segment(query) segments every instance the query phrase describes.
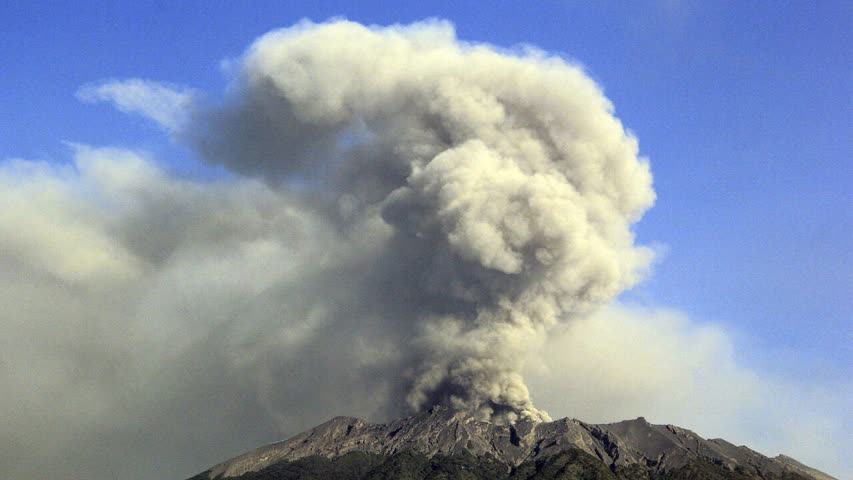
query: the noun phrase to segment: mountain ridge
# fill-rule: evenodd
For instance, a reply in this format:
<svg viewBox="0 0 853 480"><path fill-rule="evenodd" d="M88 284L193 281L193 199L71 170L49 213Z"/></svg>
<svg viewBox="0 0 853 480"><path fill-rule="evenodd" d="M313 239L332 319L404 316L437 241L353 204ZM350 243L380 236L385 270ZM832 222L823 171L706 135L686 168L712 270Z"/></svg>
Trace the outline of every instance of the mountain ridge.
<svg viewBox="0 0 853 480"><path fill-rule="evenodd" d="M526 462L542 462L568 451L578 450L599 460L611 470L640 467L651 475L663 475L699 462L715 465L720 471L741 472L748 478L801 478L817 480L838 480L782 454L772 459L743 446L736 446L722 439L704 439L692 431L672 425L652 425L642 417L609 424L590 424L570 418L540 423L524 419L512 425L497 425L477 420L469 413L442 407L434 407L415 415L385 423L372 423L353 417L337 417L285 440L258 448L216 465L192 479L227 479L259 471L282 462L292 462L314 457L333 459L355 452L389 457L411 451L427 458L465 455L496 460L512 469Z"/></svg>

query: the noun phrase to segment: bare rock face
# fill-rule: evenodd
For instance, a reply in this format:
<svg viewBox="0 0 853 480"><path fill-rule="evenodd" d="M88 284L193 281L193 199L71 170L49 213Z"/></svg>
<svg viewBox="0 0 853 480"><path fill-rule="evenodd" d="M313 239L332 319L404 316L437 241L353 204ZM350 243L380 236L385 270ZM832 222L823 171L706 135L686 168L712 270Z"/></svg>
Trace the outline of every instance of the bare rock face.
<svg viewBox="0 0 853 480"><path fill-rule="evenodd" d="M784 464L791 470L805 476L809 476L817 480L837 480L835 478L801 463L792 458L785 455L778 455L773 459Z"/></svg>
<svg viewBox="0 0 853 480"><path fill-rule="evenodd" d="M743 446L739 447L720 439L705 440L691 431L670 425L651 425L643 417L611 424L589 424L568 418L546 423L522 421L513 425L496 425L476 420L468 413L436 406L428 411L384 424L377 424L350 417L338 417L286 440L262 447L217 465L202 474L211 479L225 479L261 470L275 464L314 456L335 458L354 451L388 456L409 451L430 457L468 454L478 457L490 457L515 468L525 462L544 460L571 449L577 449L596 457L611 469L638 466L654 475L670 472L697 461L708 462L729 471L763 478L768 475L781 477L792 474L816 480L836 480L831 477L782 455L775 458L768 458Z"/></svg>

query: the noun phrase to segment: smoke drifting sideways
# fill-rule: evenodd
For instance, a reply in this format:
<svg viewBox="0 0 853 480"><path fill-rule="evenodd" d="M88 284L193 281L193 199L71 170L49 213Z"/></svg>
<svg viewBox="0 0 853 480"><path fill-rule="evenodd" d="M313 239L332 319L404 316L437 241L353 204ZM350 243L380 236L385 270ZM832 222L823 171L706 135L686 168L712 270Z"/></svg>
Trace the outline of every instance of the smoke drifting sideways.
<svg viewBox="0 0 853 480"><path fill-rule="evenodd" d="M652 254L634 243L630 227L654 201L648 167L596 85L579 68L535 50L505 50L457 41L449 24L434 21L407 26L370 28L347 22L306 23L261 37L234 67L235 79L224 99L211 99L194 90L138 79L87 84L77 94L82 101L112 101L120 110L150 117L175 140L199 149L203 158L230 170L212 178L176 174L146 152L74 144L71 164L12 159L0 163L0 478L185 478L235 454L292 435L341 414L383 422L438 403L468 409L495 423L548 417L534 405L525 378L541 408L595 422L644 416L739 440L771 452L809 452L816 463L844 466L850 384L805 386L769 380L737 364L732 340L721 330L694 325L682 313L618 307L610 300L641 278Z"/></svg>
<svg viewBox="0 0 853 480"><path fill-rule="evenodd" d="M247 52L238 81L226 103L198 114L191 137L209 159L239 173L263 177L273 187L298 192L312 212L331 224L347 250L352 232L372 231L371 255L358 267L360 298L371 298L368 316L398 335L406 351L406 402L414 411L438 404L469 410L490 421L511 422L523 416L542 421L549 416L535 408L519 371L525 352L539 344L553 326L610 299L634 283L650 259L650 250L634 245L630 227L655 200L647 162L638 156L637 142L614 117L610 103L580 68L533 50L516 54L456 40L450 24L435 22L376 29L341 21L322 25L307 23L265 35Z"/></svg>
<svg viewBox="0 0 853 480"><path fill-rule="evenodd" d="M651 259L650 250L635 245L630 227L655 200L648 166L598 87L577 67L533 49L510 51L457 41L451 25L437 21L383 28L340 21L322 24L305 23L261 37L242 58L232 86L221 101L203 104L194 91L175 92L159 84L136 80L85 86L77 95L84 101L112 100L122 110L144 114L161 124L174 140L192 145L206 161L227 167L231 174L211 181L177 177L142 152L74 145L74 163L67 165L13 159L0 164L0 330L3 436L0 462L7 477L31 477L35 471L86 472L97 464L102 478L154 478L221 459L222 452L239 451L341 414L384 420L439 404L470 410L480 418L499 423L549 419L533 402L522 375L553 328L602 304L636 282ZM223 428L229 432L222 445L200 448L197 438L220 438ZM123 462L116 450L160 462Z"/></svg>

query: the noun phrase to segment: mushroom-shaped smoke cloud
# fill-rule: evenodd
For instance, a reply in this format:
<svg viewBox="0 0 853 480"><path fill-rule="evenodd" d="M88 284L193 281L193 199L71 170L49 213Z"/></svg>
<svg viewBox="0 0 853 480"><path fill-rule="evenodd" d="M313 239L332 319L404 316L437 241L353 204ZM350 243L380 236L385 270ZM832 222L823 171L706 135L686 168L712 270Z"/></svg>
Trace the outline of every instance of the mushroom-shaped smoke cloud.
<svg viewBox="0 0 853 480"><path fill-rule="evenodd" d="M607 300L634 284L651 257L649 250L635 245L630 227L655 200L647 162L638 156L637 142L614 117L611 104L580 68L535 50L505 51L486 45L459 42L450 24L435 22L380 28L339 21L325 24L305 23L259 38L245 57L236 83L225 103L198 113L187 133L210 160L240 173L262 177L275 188L290 191L335 228L339 248L362 252L350 270L358 272L358 295L372 305L360 314L394 335L404 358L402 398L416 411L438 403L475 412L481 418L496 422L548 418L546 413L535 408L519 371L529 350L540 344L551 327Z"/></svg>

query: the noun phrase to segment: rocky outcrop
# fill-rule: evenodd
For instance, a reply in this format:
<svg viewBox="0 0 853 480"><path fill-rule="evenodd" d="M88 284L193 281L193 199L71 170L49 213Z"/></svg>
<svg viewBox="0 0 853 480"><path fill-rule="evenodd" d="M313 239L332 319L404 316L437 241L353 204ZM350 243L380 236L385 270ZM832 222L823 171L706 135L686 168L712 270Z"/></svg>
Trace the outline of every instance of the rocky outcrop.
<svg viewBox="0 0 853 480"><path fill-rule="evenodd" d="M546 423L522 421L513 425L496 425L476 420L468 413L436 406L428 411L384 424L377 424L350 417L338 417L289 439L259 448L215 466L203 474L201 478L224 479L262 470L277 463L312 457L337 458L352 451L389 456L409 451L428 457L463 455L491 458L514 468L526 462L537 462L576 449L597 458L612 470L640 467L654 477L681 469L696 462L715 465L723 471L736 472L746 478L782 477L792 474L816 480L835 480L829 476L784 456L769 458L742 446L737 446L720 439L705 440L691 431L670 425L652 425L642 418L609 424L589 424L568 418Z"/></svg>
<svg viewBox="0 0 853 480"><path fill-rule="evenodd" d="M801 463L792 458L785 455L778 455L773 459L784 464L788 467L789 470L799 473L805 476L814 478L816 480L836 480L835 478Z"/></svg>

